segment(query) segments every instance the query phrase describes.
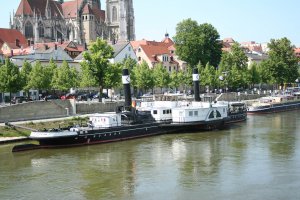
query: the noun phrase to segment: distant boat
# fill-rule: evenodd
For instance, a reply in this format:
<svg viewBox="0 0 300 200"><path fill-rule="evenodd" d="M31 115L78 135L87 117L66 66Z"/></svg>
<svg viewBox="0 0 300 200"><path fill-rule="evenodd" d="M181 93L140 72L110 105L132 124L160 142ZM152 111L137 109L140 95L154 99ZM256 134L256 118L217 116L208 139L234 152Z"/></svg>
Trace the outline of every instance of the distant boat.
<svg viewBox="0 0 300 200"><path fill-rule="evenodd" d="M300 92L296 92L290 91L286 93L287 94L270 96L260 98L252 103L252 104L248 106L247 110L248 114L259 114L270 113L287 111L291 110L298 109L300 108Z"/></svg>

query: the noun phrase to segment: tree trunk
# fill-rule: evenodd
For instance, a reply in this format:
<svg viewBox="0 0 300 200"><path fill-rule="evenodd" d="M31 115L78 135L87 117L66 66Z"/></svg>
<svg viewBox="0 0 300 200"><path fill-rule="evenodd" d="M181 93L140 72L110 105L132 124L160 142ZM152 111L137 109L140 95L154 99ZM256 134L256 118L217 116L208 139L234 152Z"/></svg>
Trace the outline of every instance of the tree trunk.
<svg viewBox="0 0 300 200"><path fill-rule="evenodd" d="M10 91L10 105L11 105L12 93Z"/></svg>
<svg viewBox="0 0 300 200"><path fill-rule="evenodd" d="M103 87L101 86L99 86L99 102L102 102L102 95Z"/></svg>

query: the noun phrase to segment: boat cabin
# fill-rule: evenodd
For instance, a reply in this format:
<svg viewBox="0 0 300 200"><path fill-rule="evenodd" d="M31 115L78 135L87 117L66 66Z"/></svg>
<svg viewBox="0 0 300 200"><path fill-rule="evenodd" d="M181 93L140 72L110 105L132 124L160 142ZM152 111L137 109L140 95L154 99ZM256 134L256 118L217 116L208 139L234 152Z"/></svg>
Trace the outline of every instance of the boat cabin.
<svg viewBox="0 0 300 200"><path fill-rule="evenodd" d="M121 126L121 114L119 113L106 113L104 114L97 114L90 116L89 121L89 125L90 127L99 128L107 128Z"/></svg>
<svg viewBox="0 0 300 200"><path fill-rule="evenodd" d="M155 108L156 107L152 108L151 113L152 117L157 121L164 121L171 120L172 118L172 109L169 107L159 107Z"/></svg>
<svg viewBox="0 0 300 200"><path fill-rule="evenodd" d="M227 117L228 116L227 111L227 106L223 105L225 106L218 106L202 107L196 106L184 107L176 108L172 110L172 119L173 123L197 122L200 121L210 121L223 119Z"/></svg>

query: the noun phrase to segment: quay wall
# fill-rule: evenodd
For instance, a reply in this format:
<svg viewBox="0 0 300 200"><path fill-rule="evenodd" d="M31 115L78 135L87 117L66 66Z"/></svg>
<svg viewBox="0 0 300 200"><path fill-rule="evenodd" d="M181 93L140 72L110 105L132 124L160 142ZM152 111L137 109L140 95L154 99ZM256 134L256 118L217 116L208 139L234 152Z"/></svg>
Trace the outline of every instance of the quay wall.
<svg viewBox="0 0 300 200"><path fill-rule="evenodd" d="M261 97L267 96L267 94L250 94L240 93L238 96L238 93L223 93L218 100L221 101L237 101L252 100L257 99Z"/></svg>
<svg viewBox="0 0 300 200"><path fill-rule="evenodd" d="M14 105L4 107L0 107L0 122L5 122L20 121L27 120L44 119L46 118L65 117L73 114L73 110L70 101L56 100L52 100L54 101L36 101L16 104Z"/></svg>
<svg viewBox="0 0 300 200"><path fill-rule="evenodd" d="M123 102L107 102L103 103L99 102L84 102L76 103L75 100L51 100L49 101L38 101L22 103L17 104L9 106L0 107L0 123L19 121L23 121L40 119L57 118L61 117L74 116L77 114L88 114L106 112L111 112L115 111L116 106L123 105Z"/></svg>

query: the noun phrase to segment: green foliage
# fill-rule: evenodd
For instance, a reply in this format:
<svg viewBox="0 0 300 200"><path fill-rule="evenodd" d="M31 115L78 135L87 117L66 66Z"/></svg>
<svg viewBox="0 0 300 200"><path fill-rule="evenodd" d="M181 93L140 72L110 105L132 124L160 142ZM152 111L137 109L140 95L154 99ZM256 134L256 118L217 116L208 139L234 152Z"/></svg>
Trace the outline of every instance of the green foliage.
<svg viewBox="0 0 300 200"><path fill-rule="evenodd" d="M215 68L208 63L207 63L204 69L200 73L200 84L204 86L210 86L215 87L217 84L216 76L216 72Z"/></svg>
<svg viewBox="0 0 300 200"><path fill-rule="evenodd" d="M11 60L7 59L5 60L5 64L0 67L0 91L5 92L14 93L20 91L22 88L22 77L19 71L19 68L11 62L9 61Z"/></svg>
<svg viewBox="0 0 300 200"><path fill-rule="evenodd" d="M290 41L286 38L281 38L283 39L277 39L279 40L272 39L268 45L269 49L270 49L269 54L269 59L263 64L267 73L269 74L269 80L271 83L275 83L283 85L285 83L293 83L297 79L299 75L298 70L298 62L297 58L294 54L294 46L292 46Z"/></svg>
<svg viewBox="0 0 300 200"><path fill-rule="evenodd" d="M121 86L122 67L122 64L118 63L113 63L115 64L111 64L109 68L107 70L104 77L105 81L105 87L108 88L112 88L116 87Z"/></svg>
<svg viewBox="0 0 300 200"><path fill-rule="evenodd" d="M50 67L43 67L39 61L37 61L35 65L33 67L30 73L30 78L27 87L30 88L38 90L47 90L51 89L51 85L53 72L52 71Z"/></svg>
<svg viewBox="0 0 300 200"><path fill-rule="evenodd" d="M169 86L174 89L177 90L178 87L183 84L183 82L185 77L183 72L182 71L176 72L178 71L173 71L171 74L170 79L171 77L171 80ZM192 79L192 76L189 78Z"/></svg>
<svg viewBox="0 0 300 200"><path fill-rule="evenodd" d="M20 71L21 75L22 83L22 88L28 93L29 93L29 89L30 89L28 86L28 84L30 80L30 72L32 71L32 67L30 63L29 63L25 60L21 69L21 73Z"/></svg>
<svg viewBox="0 0 300 200"><path fill-rule="evenodd" d="M88 83L84 83L83 85L92 83L95 81L99 87L100 97L99 95L99 100L100 102L102 98L102 91L105 85L105 75L108 71L109 65L110 67L109 61L113 56L113 50L111 46L107 44L107 42L99 38L97 38L97 40L89 45L89 51L84 53L83 56L85 60L82 64L82 71L87 70L84 74L91 77L92 81L92 82ZM82 79L86 81L86 78Z"/></svg>
<svg viewBox="0 0 300 200"><path fill-rule="evenodd" d="M216 29L210 24L205 23L199 25L197 22L190 19L187 19L177 24L176 30L176 34L174 38L174 41L176 45L176 53L180 59L185 61L189 63L191 67L195 66L199 63L204 64L211 63L215 68L219 64L221 56L221 50L222 46L220 42L218 41L220 37Z"/></svg>
<svg viewBox="0 0 300 200"><path fill-rule="evenodd" d="M170 82L170 76L166 68L160 63L156 65L155 65L153 70L154 80L154 86L157 87L161 88L161 89L168 86Z"/></svg>
<svg viewBox="0 0 300 200"><path fill-rule="evenodd" d="M246 69L248 59L245 53L238 43L236 43L232 45L231 50L230 52L223 52L220 64L220 67L222 67L224 71L229 71L234 65L240 69Z"/></svg>
<svg viewBox="0 0 300 200"><path fill-rule="evenodd" d="M67 91L71 88L76 88L78 85L78 73L75 68L71 68L66 61L64 61L61 67L55 69L52 81L52 85L53 89L57 89L63 91Z"/></svg>
<svg viewBox="0 0 300 200"><path fill-rule="evenodd" d="M260 73L258 67L259 66L255 63L253 63L249 68L249 82L252 86L253 88L254 84L259 84L261 82L261 78Z"/></svg>
<svg viewBox="0 0 300 200"><path fill-rule="evenodd" d="M140 88L146 91L146 90L151 89L154 87L154 83L153 72L149 67L147 63L144 61L139 65L135 68L133 70L136 81L136 87Z"/></svg>

